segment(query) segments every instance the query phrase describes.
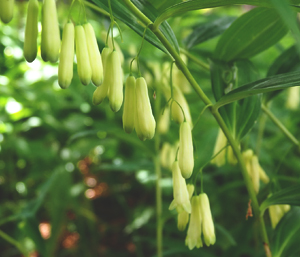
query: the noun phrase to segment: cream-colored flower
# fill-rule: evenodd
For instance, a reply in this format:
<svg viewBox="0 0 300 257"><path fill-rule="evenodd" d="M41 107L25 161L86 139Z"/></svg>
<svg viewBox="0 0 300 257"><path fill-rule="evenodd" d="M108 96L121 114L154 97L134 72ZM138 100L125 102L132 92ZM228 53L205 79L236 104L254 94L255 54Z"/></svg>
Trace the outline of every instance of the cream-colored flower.
<svg viewBox="0 0 300 257"><path fill-rule="evenodd" d="M194 166L194 165L193 145L191 128L189 123L185 121L181 123L180 127L179 140L179 154L178 152L179 165L182 175L185 178L189 178L192 174Z"/></svg>
<svg viewBox="0 0 300 257"><path fill-rule="evenodd" d="M175 208L183 208L186 212L190 213L191 211L191 204L189 198L189 194L186 183L185 179L182 177L178 162L177 160L173 163L172 168L173 188L173 195L174 199L170 205L169 209L171 210Z"/></svg>
<svg viewBox="0 0 300 257"><path fill-rule="evenodd" d="M199 248L203 246L201 235L202 220L200 206L200 196L193 196L191 200L191 204L192 208L191 212L190 221L188 229L186 238L185 243L191 251L194 247L195 247Z"/></svg>
<svg viewBox="0 0 300 257"><path fill-rule="evenodd" d="M136 84L135 77L131 75L127 79L125 85L125 96L124 103L122 120L123 122L123 128L126 133L130 133L133 131L134 127L135 110L136 98L135 100L136 94L135 90Z"/></svg>
<svg viewBox="0 0 300 257"><path fill-rule="evenodd" d="M290 209L290 205L271 205L269 208L269 212L271 223L274 230L275 228L281 219Z"/></svg>
<svg viewBox="0 0 300 257"><path fill-rule="evenodd" d="M179 230L180 231L184 231L188 223L189 219L189 213L182 209L178 208L177 209L178 214L177 221L177 226ZM187 188L189 194L189 198L190 200L194 192L194 185L188 183Z"/></svg>
<svg viewBox="0 0 300 257"><path fill-rule="evenodd" d="M208 246L215 244L216 240L214 225L211 213L211 211L208 197L207 196L205 193L203 193L199 195L200 207L202 219L202 227L205 244Z"/></svg>
<svg viewBox="0 0 300 257"><path fill-rule="evenodd" d="M300 99L300 95L299 97L300 91L299 85L295 87L291 87L287 89L288 95L288 97L286 103L286 108L293 110L297 109L299 105Z"/></svg>

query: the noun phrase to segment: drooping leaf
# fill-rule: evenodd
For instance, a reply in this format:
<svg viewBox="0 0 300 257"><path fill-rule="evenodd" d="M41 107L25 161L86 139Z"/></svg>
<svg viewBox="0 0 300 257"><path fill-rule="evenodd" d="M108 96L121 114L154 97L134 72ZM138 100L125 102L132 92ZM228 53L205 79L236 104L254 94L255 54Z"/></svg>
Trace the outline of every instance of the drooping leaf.
<svg viewBox="0 0 300 257"><path fill-rule="evenodd" d="M267 76L271 76L284 73L291 72L297 70L299 70L300 63L300 59L295 45L286 50L277 58L276 59L270 67L268 71ZM282 91L283 90L277 90L279 91L275 91L264 94L264 102L266 103Z"/></svg>
<svg viewBox="0 0 300 257"><path fill-rule="evenodd" d="M234 5L244 5L242 4L249 5L265 7L272 7L272 4L270 0L225 0L227 1L221 0L190 0L192 1L188 1L177 4L175 4L171 6L162 12L156 20L155 22L155 26L157 26L162 22L169 18L170 17L180 15L190 11L201 9L211 8L223 6ZM300 1L298 0L293 0L289 2L296 5L300 3Z"/></svg>
<svg viewBox="0 0 300 257"><path fill-rule="evenodd" d="M275 193L271 196L269 197L261 204L260 209L262 212L265 211L266 208L272 205L283 204L287 204L291 205L300 206L300 185L296 185L298 186L294 186L283 189Z"/></svg>
<svg viewBox="0 0 300 257"><path fill-rule="evenodd" d="M116 18L124 23L132 29L142 37L145 29L134 15L131 13L123 2L118 0L112 0L111 3L113 14ZM135 0L131 1L151 20L154 21L158 15L158 11L153 7L149 1L139 0ZM160 29L171 45L175 48L177 52L179 52L179 48L177 40L171 28L167 22L165 22L161 25ZM148 29L145 35L145 39L152 44L166 53L167 51L165 48L157 38L152 31ZM93 2L101 8L108 12L109 12L108 4L108 0L93 0Z"/></svg>
<svg viewBox="0 0 300 257"><path fill-rule="evenodd" d="M215 104L215 108L218 108L222 106L247 97L258 94L270 92L277 90L284 89L295 86L300 86L300 70L295 72L287 73L269 77L244 85L243 86L233 90L227 94L220 98L220 100Z"/></svg>
<svg viewBox="0 0 300 257"><path fill-rule="evenodd" d="M298 207L296 208L292 208L280 221L276 227L274 233L273 241L271 245L272 253L274 257L284 257L299 256L300 252L299 237L300 239L300 208Z"/></svg>
<svg viewBox="0 0 300 257"><path fill-rule="evenodd" d="M197 25L198 26L194 27L192 32L184 41L188 49L193 47L199 44L217 36L218 36L226 30L232 23L232 22L237 18L233 17L228 16L230 17L222 17L206 23Z"/></svg>
<svg viewBox="0 0 300 257"><path fill-rule="evenodd" d="M268 8L255 8L236 19L232 24L223 34L216 47L214 57L220 60L228 62L233 60L245 58L246 59L254 56L270 47L280 40L288 31L281 18L275 10Z"/></svg>

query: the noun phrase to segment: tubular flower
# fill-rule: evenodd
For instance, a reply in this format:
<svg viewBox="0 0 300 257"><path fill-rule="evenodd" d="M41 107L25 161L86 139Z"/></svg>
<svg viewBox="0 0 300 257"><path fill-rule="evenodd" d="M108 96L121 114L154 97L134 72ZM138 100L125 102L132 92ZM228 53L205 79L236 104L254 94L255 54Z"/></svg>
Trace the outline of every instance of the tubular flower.
<svg viewBox="0 0 300 257"><path fill-rule="evenodd" d="M260 165L257 157L253 152L251 149L249 149L242 153L243 159L244 159L246 168L253 184L254 189L257 194L259 192L260 182L260 178L264 183L268 183L269 181L269 179L267 175Z"/></svg>
<svg viewBox="0 0 300 257"><path fill-rule="evenodd" d="M189 213L184 210L180 210L180 208L177 208L178 215L177 220L177 226L179 230L180 231L184 231L188 223L189 219ZM188 183L187 188L189 194L189 198L190 200L194 192L194 185Z"/></svg>
<svg viewBox="0 0 300 257"><path fill-rule="evenodd" d="M95 86L99 86L102 84L103 76L103 70L102 61L98 46L97 41L94 30L91 24L87 23L83 25L83 27L85 32L85 36L86 38L88 51L90 64L92 71L92 75L91 79L93 83Z"/></svg>
<svg viewBox="0 0 300 257"><path fill-rule="evenodd" d="M211 163L214 164L219 167L224 166L227 160L229 164L235 165L237 162L237 160L234 154L231 146L227 146L226 148L227 143L227 139L222 130L219 128L218 134L214 149L213 154L214 157L215 155L215 158L211 160Z"/></svg>
<svg viewBox="0 0 300 257"><path fill-rule="evenodd" d="M119 55L117 51L113 50L108 56L106 62L106 76L109 72L110 80L108 94L109 101L112 111L117 112L121 108L123 101L123 80L122 69Z"/></svg>
<svg viewBox="0 0 300 257"><path fill-rule="evenodd" d="M87 85L90 83L92 75L92 71L89 59L89 56L87 47L87 43L83 26L79 25L78 24L75 28L75 39L76 49L77 67L78 73L80 80L83 85Z"/></svg>
<svg viewBox="0 0 300 257"><path fill-rule="evenodd" d="M205 244L208 246L213 245L215 244L216 238L215 234L214 225L211 213L210 207L209 200L206 194L204 193L203 193L199 195L200 201L200 205L201 215L203 220L202 222L202 226Z"/></svg>
<svg viewBox="0 0 300 257"><path fill-rule="evenodd" d="M189 178L193 172L194 164L193 147L192 134L191 130L190 125L188 122L184 122L180 124L179 147L179 152L178 156L179 162L179 166L183 177L185 178Z"/></svg>
<svg viewBox="0 0 300 257"><path fill-rule="evenodd" d="M184 116L182 110L183 109L186 119L190 124L191 125L192 125L192 121L190 112L189 107L185 98L183 94L179 88L175 86L173 86L173 97L180 105L180 106L175 102L172 103L172 109L171 111L173 120L178 123L180 124L181 123L184 121ZM182 109L180 107L181 105Z"/></svg>
<svg viewBox="0 0 300 257"><path fill-rule="evenodd" d="M158 132L161 134L166 134L168 132L170 123L170 119L169 117L170 113L170 109L167 107L166 109L165 107L164 113L160 115L158 123Z"/></svg>
<svg viewBox="0 0 300 257"><path fill-rule="evenodd" d="M102 56L103 71L104 77L102 85L96 88L93 95L93 104L96 105L100 104L106 97L108 95L110 79L109 71L106 76L106 63L108 55L113 51L110 48L106 47L102 50L101 58Z"/></svg>
<svg viewBox="0 0 300 257"><path fill-rule="evenodd" d="M188 229L186 238L185 243L191 251L194 247L201 248L203 245L201 238L202 219L201 215L200 204L200 196L193 196L191 200L191 212L190 221Z"/></svg>
<svg viewBox="0 0 300 257"><path fill-rule="evenodd" d="M134 128L135 106L136 102L135 97L135 89L136 85L135 77L133 76L129 76L126 81L125 86L125 96L123 112L122 121L123 119L123 128L126 133L130 133L132 132Z"/></svg>
<svg viewBox="0 0 300 257"><path fill-rule="evenodd" d="M58 21L57 17L57 13L55 0L44 0L42 10L42 24L41 47L41 55L43 60L46 61L55 62L57 61L59 56L60 42L60 34Z"/></svg>
<svg viewBox="0 0 300 257"><path fill-rule="evenodd" d="M269 208L269 212L271 223L274 230L275 228L281 219L290 209L290 205L271 205Z"/></svg>
<svg viewBox="0 0 300 257"><path fill-rule="evenodd" d="M136 81L136 107L135 128L136 132L139 138L143 141L147 139L152 139L155 133L155 131L156 123L153 115L152 112L151 106L148 94L148 88L145 80L143 77L139 77Z"/></svg>
<svg viewBox="0 0 300 257"><path fill-rule="evenodd" d="M171 204L169 208L171 210L175 208L183 208L186 212L190 213L191 211L191 204L189 198L189 193L186 184L185 180L182 176L179 168L178 161L175 161L172 166L173 187L173 194L174 200Z"/></svg>
<svg viewBox="0 0 300 257"><path fill-rule="evenodd" d="M38 25L38 20L39 4L37 0L30 0L28 4L27 15L26 25L25 29L24 48L23 46L24 52L24 56L27 62L33 62L35 59L37 55L37 45Z"/></svg>
<svg viewBox="0 0 300 257"><path fill-rule="evenodd" d="M173 83L174 85L179 87L184 94L188 94L192 92L191 86L190 85L188 81L182 72L177 66L178 65L174 65L173 68L173 75L172 73ZM187 58L184 54L180 54L180 56L184 62L186 65L187 63Z"/></svg>
<svg viewBox="0 0 300 257"><path fill-rule="evenodd" d="M66 23L63 30L62 44L61 48L59 64L58 69L58 82L61 88L65 89L66 88L71 84L71 81L73 77L73 71L74 49L74 27L73 23Z"/></svg>
<svg viewBox="0 0 300 257"><path fill-rule="evenodd" d="M288 95L288 97L286 103L286 108L293 110L296 110L298 108L300 100L299 93L300 95L300 89L297 85L296 87L291 87L287 89Z"/></svg>
<svg viewBox="0 0 300 257"><path fill-rule="evenodd" d="M14 8L14 0L1 0L0 3L0 17L3 23L8 23L12 20L13 16Z"/></svg>

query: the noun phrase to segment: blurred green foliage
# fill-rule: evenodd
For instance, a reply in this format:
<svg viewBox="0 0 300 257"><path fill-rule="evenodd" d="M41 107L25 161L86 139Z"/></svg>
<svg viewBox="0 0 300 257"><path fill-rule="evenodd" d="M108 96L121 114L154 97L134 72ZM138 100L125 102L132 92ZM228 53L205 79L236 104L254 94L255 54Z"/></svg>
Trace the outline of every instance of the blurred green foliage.
<svg viewBox="0 0 300 257"><path fill-rule="evenodd" d="M121 111L115 114L110 110L107 100L99 106L92 106L93 85L82 86L75 71L71 87L65 90L60 89L57 82L57 65L45 63L39 58L31 64L25 62L22 53L26 4L18 1L13 21L8 25L0 24L0 203L0 230L6 234L0 237L0 257L21 256L20 250L33 256L77 257L114 256L155 256L156 239L155 198L155 176L153 158L155 154L154 140L141 142L134 133L128 135L122 130ZM186 233L177 231L176 212L169 212L168 207L172 199L172 184L171 173L167 170L162 171L163 214L164 228L163 232L164 256L215 256L246 257L264 255L258 236L254 219L245 220L249 198L237 166L226 165L220 168L208 164L204 169L204 189L209 197L216 229L217 245L189 251L184 244ZM291 144L274 124L261 114L257 122L241 143L241 149L253 148L259 156L260 163L271 179L271 185L263 186L258 196L260 203L266 198L269 192L299 184L299 150ZM177 38L180 47L188 46L187 38L196 27L224 17L238 17L249 7L235 6L192 12L168 20ZM207 110L193 131L195 150L195 170L210 161L219 127ZM251 60L259 78L264 78L273 62L283 51L293 45L293 37L289 33L281 41L265 51L255 56ZM149 93L151 97L161 81L154 77L150 65L158 65L161 71L163 61L169 61L164 53L145 41L141 55L142 75L150 74ZM284 108L288 94L284 91L273 98L271 108L274 113L296 137L300 138L300 111ZM120 22L123 35L123 43L116 37L125 57L123 68L125 77L129 74L129 63L140 45L141 38ZM87 8L87 16L96 31L100 50L104 47L103 36L109 27L109 19ZM204 61L213 56L219 36L194 46L189 50L191 54ZM207 95L213 100L209 73L190 60L188 66ZM193 93L186 96L194 120L196 120L204 105ZM178 125L172 122L169 132L161 137L161 141L175 143L178 139ZM69 6L59 1L58 7L61 29L66 20ZM167 7L167 2L154 1L160 11ZM274 236L268 216L265 215L268 233ZM5 239L5 235L16 240L13 244ZM265 122L262 141L258 137ZM287 256L299 256L299 249Z"/></svg>

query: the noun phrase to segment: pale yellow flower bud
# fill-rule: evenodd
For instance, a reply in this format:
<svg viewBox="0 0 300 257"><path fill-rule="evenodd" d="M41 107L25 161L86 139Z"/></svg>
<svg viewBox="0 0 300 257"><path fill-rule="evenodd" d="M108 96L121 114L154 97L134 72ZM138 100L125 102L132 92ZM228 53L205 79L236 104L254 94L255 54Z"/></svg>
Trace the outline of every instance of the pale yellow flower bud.
<svg viewBox="0 0 300 257"><path fill-rule="evenodd" d="M271 223L274 230L275 228L281 219L284 215L284 210L279 206L281 205L271 205L269 208L269 212Z"/></svg>
<svg viewBox="0 0 300 257"><path fill-rule="evenodd" d="M106 68L106 64L107 58L111 52L112 52L110 48L106 47L104 48L103 48L101 56L102 57L103 71L104 77L102 85L96 88L93 95L93 104L96 105L100 104L106 97L108 94L110 82L110 74L109 70L107 73Z"/></svg>
<svg viewBox="0 0 300 257"><path fill-rule="evenodd" d="M181 172L179 168L178 161L175 161L172 166L173 187L173 194L174 200L171 204L169 208L171 210L178 207L182 207L186 212L190 213L191 211L191 204L189 198L189 193L187 188L185 179L182 177Z"/></svg>
<svg viewBox="0 0 300 257"><path fill-rule="evenodd" d="M178 123L180 124L181 123L184 121L184 116L182 110L183 109L186 119L186 121L190 123L191 127L192 125L192 120L188 104L183 94L179 88L175 86L173 86L173 97L179 104L179 105L175 102L172 103L172 112L171 110L173 120ZM181 109L180 107L181 105Z"/></svg>
<svg viewBox="0 0 300 257"><path fill-rule="evenodd" d="M268 176L265 171L264 171L260 165L259 166L259 175L260 179L263 183L268 184L270 180Z"/></svg>
<svg viewBox="0 0 300 257"><path fill-rule="evenodd" d="M75 28L75 39L76 51L77 65L77 69L80 80L83 85L87 85L90 83L92 74L87 46L87 44L84 30L82 26L78 24Z"/></svg>
<svg viewBox="0 0 300 257"><path fill-rule="evenodd" d="M148 88L145 80L143 77L139 77L136 81L136 108L135 129L137 134L139 138L143 141L147 139L152 139L155 133L156 122L152 113L152 110L148 94Z"/></svg>
<svg viewBox="0 0 300 257"><path fill-rule="evenodd" d="M85 33L86 38L89 57L90 64L92 72L92 76L91 79L93 83L95 86L99 86L102 84L103 76L103 70L102 61L95 34L94 30L91 24L87 23L83 25L83 26Z"/></svg>
<svg viewBox="0 0 300 257"><path fill-rule="evenodd" d="M174 65L173 68L173 85L178 86L180 89L184 94L188 94L192 92L192 88L191 88L190 84L180 69L178 69L177 65ZM185 55L184 54L180 54L181 57L185 64L187 64L187 59Z"/></svg>
<svg viewBox="0 0 300 257"><path fill-rule="evenodd" d="M59 56L60 42L60 34L58 21L57 17L57 13L55 0L44 0L42 10L42 22L41 45L41 55L43 60L46 61L55 62L57 61Z"/></svg>
<svg viewBox="0 0 300 257"><path fill-rule="evenodd" d="M201 234L202 220L200 206L200 197L198 196L193 196L191 200L191 212L190 221L188 229L186 238L185 243L191 251L194 247L201 248L203 245L201 238Z"/></svg>
<svg viewBox="0 0 300 257"><path fill-rule="evenodd" d="M225 164L227 160L229 164L235 165L237 162L237 160L230 145L226 147L227 143L227 139L222 130L219 128L218 134L214 149L213 154L213 156L217 155L216 156L212 161L211 159L211 163L214 164L219 167L225 165Z"/></svg>
<svg viewBox="0 0 300 257"><path fill-rule="evenodd" d="M287 89L288 95L288 97L286 103L286 108L293 110L296 110L298 108L300 100L299 95L300 94L300 90L299 86L295 86L297 87L291 87Z"/></svg>
<svg viewBox="0 0 300 257"><path fill-rule="evenodd" d="M106 72L105 77L109 72L110 80L108 95L110 106L113 111L116 112L121 108L123 101L123 82L122 80L123 74L119 55L117 51L112 51L108 56L106 62Z"/></svg>
<svg viewBox="0 0 300 257"><path fill-rule="evenodd" d="M177 222L177 226L179 231L184 231L188 223L189 219L189 213L183 210L179 214L178 212Z"/></svg>
<svg viewBox="0 0 300 257"><path fill-rule="evenodd" d="M161 134L166 134L168 132L170 123L170 110L167 106L167 108L165 108L164 113L160 115L158 122L158 132Z"/></svg>
<svg viewBox="0 0 300 257"><path fill-rule="evenodd" d="M63 30L62 44L61 47L60 57L58 69L58 82L61 88L65 89L66 88L70 86L73 76L73 72L74 50L74 27L73 23L66 23Z"/></svg>
<svg viewBox="0 0 300 257"><path fill-rule="evenodd" d="M227 139L221 129L219 129L213 153L213 156L217 155L216 156L212 161L211 159L211 163L214 164L219 167L225 165L226 161L226 152L224 147L227 145ZM223 149L222 151L220 150Z"/></svg>
<svg viewBox="0 0 300 257"><path fill-rule="evenodd" d="M259 171L259 167L260 167L257 156L253 155L251 161L250 160L251 172L251 176L255 192L257 193L259 192L260 182L259 177L260 179Z"/></svg>
<svg viewBox="0 0 300 257"><path fill-rule="evenodd" d="M15 3L15 1L13 0L1 0L0 3L0 17L2 22L4 23L8 23L12 20L14 11Z"/></svg>
<svg viewBox="0 0 300 257"><path fill-rule="evenodd" d="M180 137L179 144L179 154L178 152L179 165L182 175L185 178L189 178L192 174L194 166L193 144L192 138L192 134L190 126L188 122L182 122L180 126L180 132L179 139Z"/></svg>
<svg viewBox="0 0 300 257"><path fill-rule="evenodd" d="M172 151L172 147L168 142L164 142L166 143L163 143L162 148L160 154L160 162L162 167L168 169L170 168L169 163L169 159L170 151Z"/></svg>
<svg viewBox="0 0 300 257"><path fill-rule="evenodd" d="M132 132L134 128L135 108L136 101L135 97L136 91L135 93L136 82L135 77L131 75L127 79L125 85L125 95L123 113L122 119L123 123L123 128L126 133L130 133Z"/></svg>
<svg viewBox="0 0 300 257"><path fill-rule="evenodd" d="M211 213L210 207L209 200L206 194L204 193L203 193L199 195L200 201L200 205L202 220L202 226L205 244L208 246L215 244L216 240L214 225Z"/></svg>
<svg viewBox="0 0 300 257"><path fill-rule="evenodd" d="M38 25L39 4L37 0L29 0L28 4L27 15L26 25L25 29L24 48L24 56L27 62L31 62L35 60L37 55L37 46L38 26Z"/></svg>

